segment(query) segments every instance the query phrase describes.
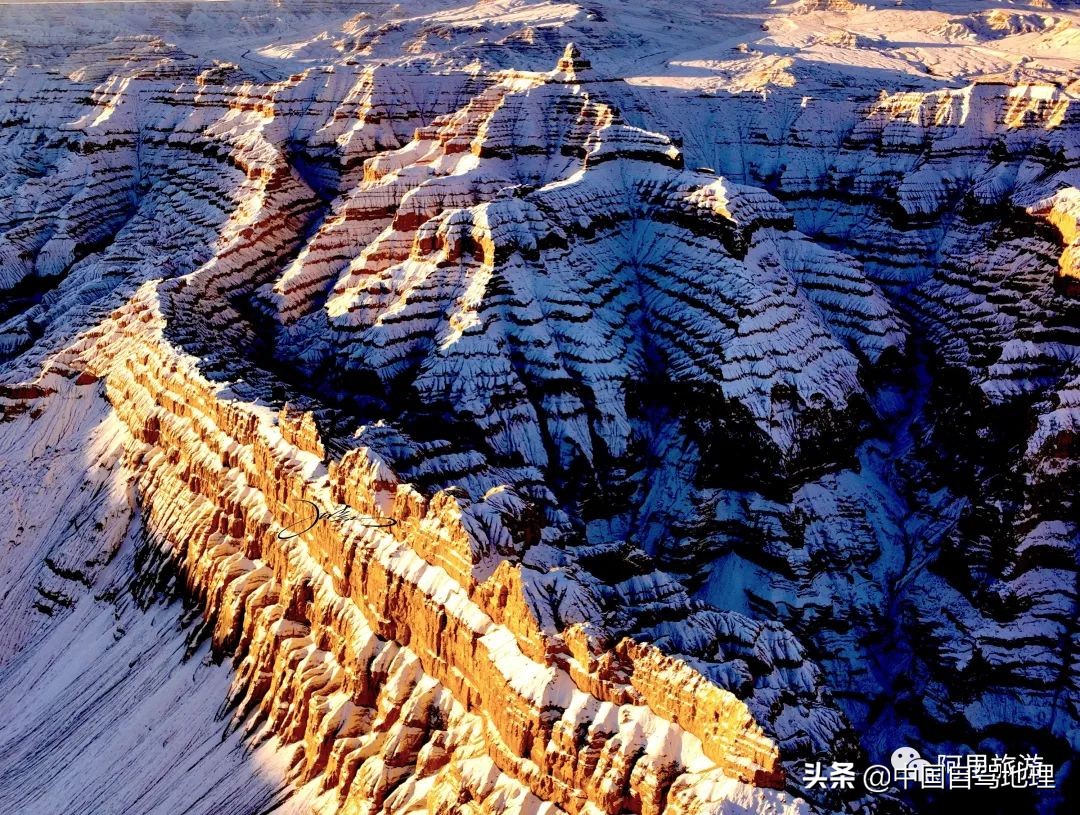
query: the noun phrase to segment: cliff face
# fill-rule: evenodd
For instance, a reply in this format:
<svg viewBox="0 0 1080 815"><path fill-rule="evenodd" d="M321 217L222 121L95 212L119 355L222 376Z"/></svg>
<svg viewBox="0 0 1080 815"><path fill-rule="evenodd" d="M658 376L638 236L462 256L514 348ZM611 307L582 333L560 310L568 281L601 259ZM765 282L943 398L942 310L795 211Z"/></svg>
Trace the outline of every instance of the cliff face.
<svg viewBox="0 0 1080 815"><path fill-rule="evenodd" d="M739 701L684 664L663 657L651 646L626 641L602 653L584 635L565 641L541 631L521 595L520 576L505 564L483 582L472 576L468 557L479 541L465 529L467 515L454 497L441 492L428 499L402 484L362 446L326 463L310 413L272 412L228 401L227 387L213 386L162 338L164 324L152 287L147 288L73 349L92 376L99 376L117 418L129 432L123 463L133 473L148 539L144 580L175 572L205 612L215 652L233 657L237 671L228 701L235 725L254 731L266 720L283 743L302 742L294 770L301 783L315 777L341 797L343 812L373 805L404 806L415 798L439 810L439 802L473 798L484 812L491 784L513 790L524 808L537 798L574 812L588 803L603 811L660 811L670 793L673 809L694 809L694 785L739 780L768 788L783 785L777 750ZM305 503L350 510L307 527ZM492 766L479 780L462 769L475 758ZM368 516L398 520L389 529L376 528ZM515 507L496 495L488 503Z"/></svg>
<svg viewBox="0 0 1080 815"><path fill-rule="evenodd" d="M769 93L686 93L682 76L623 79L644 45L674 46L617 5L399 10L325 3L268 20L265 11L230 2L220 18L266 42L255 57L208 33L203 17L171 5L125 18L89 11L93 44L55 40L12 11L0 92L0 184L12 205L0 213L1 491L14 514L0 565L5 628L0 687L11 729L0 730L0 804L64 811L260 811L275 802L292 812L798 812L896 807L894 797L802 787L803 761L884 762L901 742L934 752L1035 750L1060 763L1077 746L1075 445L1078 406L1076 256L1078 125L1075 92L1026 77L903 90L862 85L851 95L784 54L791 42L812 56L877 47L798 33L845 14L856 31L862 6L804 3L755 46L709 65L739 87L768 85ZM118 757L123 791L75 783L45 760L59 742L198 769L155 779ZM1069 17L931 19L943 38L1067 37ZM151 680L191 673L192 690ZM164 738L127 736L135 719ZM55 726L53 710L69 705L82 712ZM666 14L695 43L692 20Z"/></svg>

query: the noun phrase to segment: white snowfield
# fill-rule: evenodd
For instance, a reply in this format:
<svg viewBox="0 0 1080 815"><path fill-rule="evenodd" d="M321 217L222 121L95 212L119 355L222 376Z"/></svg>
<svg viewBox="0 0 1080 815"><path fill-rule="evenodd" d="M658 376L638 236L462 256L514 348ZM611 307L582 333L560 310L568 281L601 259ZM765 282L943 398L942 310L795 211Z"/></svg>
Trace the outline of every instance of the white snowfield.
<svg viewBox="0 0 1080 815"><path fill-rule="evenodd" d="M22 813L626 813L747 815L893 811L911 796L805 787L804 762L882 763L902 744L932 755L1036 752L1060 768L1080 751L1080 445L1080 3L1058 2L525 0L274 0L0 2L0 505L8 509L0 562L0 811ZM1051 789L980 801L986 812L1068 812L1071 763ZM278 537L307 501L397 520L390 529L324 519L294 538Z"/></svg>

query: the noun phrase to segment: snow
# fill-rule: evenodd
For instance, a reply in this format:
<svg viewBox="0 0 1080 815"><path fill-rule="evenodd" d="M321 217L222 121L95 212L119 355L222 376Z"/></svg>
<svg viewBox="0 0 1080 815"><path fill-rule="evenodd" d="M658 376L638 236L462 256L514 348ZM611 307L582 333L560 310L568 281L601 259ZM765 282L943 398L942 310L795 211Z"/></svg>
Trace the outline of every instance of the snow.
<svg viewBox="0 0 1080 815"><path fill-rule="evenodd" d="M4 648L0 660L0 804L52 811L213 811L262 807L283 784L285 759L264 743L250 754L214 720L230 669L183 658L178 609L101 598L133 568L133 441L94 383L72 387L51 365L75 364L103 319L139 297L186 363L224 382L215 394L250 411L284 467L330 504L325 457L296 449L277 428L277 395L295 387L331 404L326 440L365 455L372 478L426 492L461 490L462 571L487 581L505 561L520 571L524 601L546 635L583 622L604 635L652 639L743 699L788 756L825 753L853 726L871 751L899 732L932 740L934 719L964 719L973 733L1017 727L1075 748L1075 698L1064 687L1076 617L1075 435L1080 424L1080 345L1064 247L1076 245L1080 12L1074 5L911 0L872 7L841 2L636 3L629 0L370 3L222 0L210 3L2 3L0 32L0 262L0 382L42 390L30 400L2 393L0 496L13 512L0 549ZM535 662L450 573L380 531L353 530L378 559L471 627L513 689L531 702L557 701L568 724L614 716L553 665ZM693 737L643 708L625 712L626 740L706 772ZM719 778L702 780L720 812L805 812L803 804ZM461 770L497 796L521 791L481 760ZM198 419L224 452L251 466L249 451ZM59 739L82 749L67 769L49 760ZM122 756L120 793L104 790L108 756ZM262 501L244 478L230 477L228 498ZM705 419L687 421L684 394L704 393ZM309 562L309 572L342 581L340 565ZM121 683L109 685L109 667L137 659ZM963 456L966 443L989 455L978 467ZM997 518L987 532L969 533L972 519ZM261 568L235 552L229 570ZM154 450L141 463L164 467L166 453ZM971 677L981 663L996 666L993 678Z"/></svg>

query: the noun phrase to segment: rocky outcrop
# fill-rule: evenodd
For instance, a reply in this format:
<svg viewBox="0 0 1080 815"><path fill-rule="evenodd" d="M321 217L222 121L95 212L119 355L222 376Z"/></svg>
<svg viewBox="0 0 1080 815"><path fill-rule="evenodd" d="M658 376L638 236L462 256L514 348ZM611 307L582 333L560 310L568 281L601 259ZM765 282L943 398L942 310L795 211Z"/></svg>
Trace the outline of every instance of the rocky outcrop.
<svg viewBox="0 0 1080 815"><path fill-rule="evenodd" d="M216 650L237 660L233 694L234 722L253 730L266 718L283 742L304 741L301 782L319 774L349 810L363 802L380 806L391 791L402 801L426 788L440 790L432 806L451 788L482 801L486 792L460 773L467 760L482 756L521 786L523 807L531 794L565 809L664 811L669 789L677 792L690 812L691 786L727 776L765 787L783 785L778 752L742 703L685 664L660 655L654 646L626 641L611 651L600 650L584 631L566 639L538 627L521 593L521 579L505 562L482 582L472 574L472 552L490 542L475 535L486 506L463 507L446 492L427 499L397 479L361 446L326 464L308 413L283 412L277 415L235 402L198 374L193 361L168 350L153 288L146 285L130 304L75 346L66 360L100 376L119 419L132 433L124 458L136 482L158 568L178 572L206 612ZM349 507L306 528L306 506ZM488 505L513 510L515 501L492 495ZM376 525L382 517L398 522L385 528Z"/></svg>

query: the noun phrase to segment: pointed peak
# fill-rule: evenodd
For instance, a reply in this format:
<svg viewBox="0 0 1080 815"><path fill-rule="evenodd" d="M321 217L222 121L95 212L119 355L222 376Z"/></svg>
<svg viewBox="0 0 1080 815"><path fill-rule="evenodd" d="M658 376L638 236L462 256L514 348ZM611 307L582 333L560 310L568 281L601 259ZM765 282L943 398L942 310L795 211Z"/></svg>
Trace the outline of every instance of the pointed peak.
<svg viewBox="0 0 1080 815"><path fill-rule="evenodd" d="M552 74L554 78L566 81L576 81L584 79L591 75L591 63L582 56L580 49L572 42L568 42Z"/></svg>

